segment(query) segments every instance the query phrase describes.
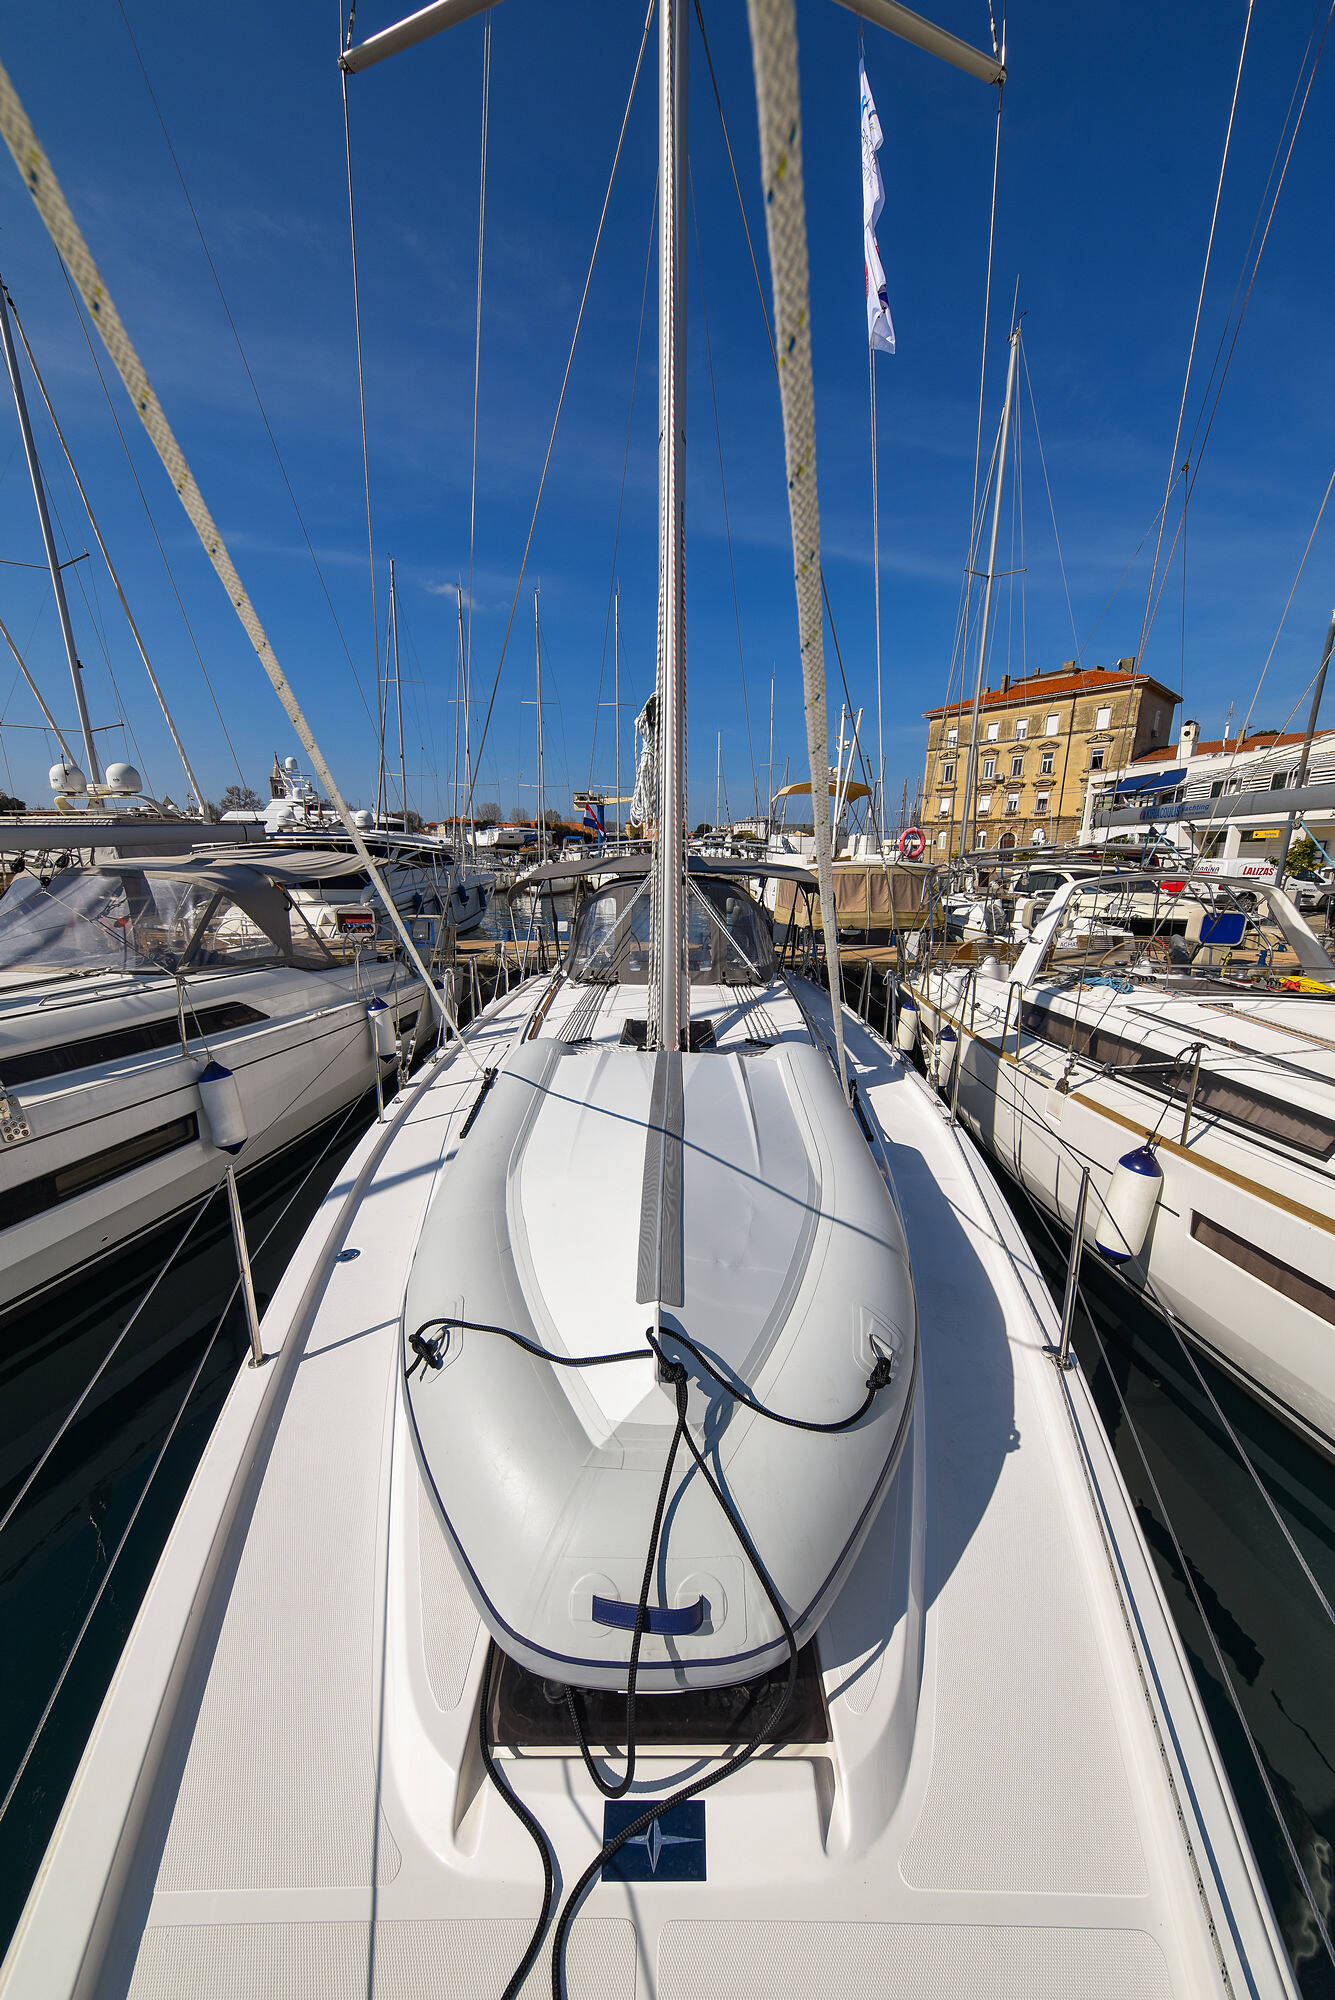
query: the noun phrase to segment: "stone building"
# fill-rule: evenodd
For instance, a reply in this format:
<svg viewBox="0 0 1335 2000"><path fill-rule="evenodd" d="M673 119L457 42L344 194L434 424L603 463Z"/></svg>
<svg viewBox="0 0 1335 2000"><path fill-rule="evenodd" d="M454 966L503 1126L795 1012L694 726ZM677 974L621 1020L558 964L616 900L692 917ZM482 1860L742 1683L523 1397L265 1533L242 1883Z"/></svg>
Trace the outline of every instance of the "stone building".
<svg viewBox="0 0 1335 2000"><path fill-rule="evenodd" d="M1181 697L1153 678L1135 671L1134 659L1122 659L1114 669L1080 668L1071 660L1056 669L1013 680L1008 676L981 697L971 828L962 829L968 783L972 698L927 710L928 740L924 768L922 818L930 857L941 861L960 851L962 830L965 850L1004 851L1067 844L1079 836L1090 773L1120 768L1173 741L1173 713Z"/></svg>

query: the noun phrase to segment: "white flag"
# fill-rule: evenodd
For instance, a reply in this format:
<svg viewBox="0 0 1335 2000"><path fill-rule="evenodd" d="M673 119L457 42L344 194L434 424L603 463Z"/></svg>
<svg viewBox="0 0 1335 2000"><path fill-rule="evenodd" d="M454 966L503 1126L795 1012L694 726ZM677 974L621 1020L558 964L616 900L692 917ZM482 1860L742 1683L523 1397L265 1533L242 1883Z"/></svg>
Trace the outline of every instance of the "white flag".
<svg viewBox="0 0 1335 2000"><path fill-rule="evenodd" d="M889 308L885 275L876 241L875 228L884 204L884 189L877 157L883 137L863 62L859 66L862 163L864 210L864 255L869 345L872 349L894 353L896 348L895 334Z"/></svg>

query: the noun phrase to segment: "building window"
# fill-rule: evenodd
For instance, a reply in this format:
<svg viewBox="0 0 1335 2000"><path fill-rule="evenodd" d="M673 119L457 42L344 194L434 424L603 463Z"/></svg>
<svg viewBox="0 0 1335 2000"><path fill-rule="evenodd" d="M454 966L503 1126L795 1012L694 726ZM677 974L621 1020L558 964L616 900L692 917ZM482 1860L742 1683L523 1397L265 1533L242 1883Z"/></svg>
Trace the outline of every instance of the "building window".
<svg viewBox="0 0 1335 2000"><path fill-rule="evenodd" d="M986 848L987 840L986 830L979 830L976 835L976 847L981 850Z"/></svg>
<svg viewBox="0 0 1335 2000"><path fill-rule="evenodd" d="M1020 739L1027 738L1029 731L1029 723L1027 718L1021 718L1016 720L1015 729L1015 738Z"/></svg>
<svg viewBox="0 0 1335 2000"><path fill-rule="evenodd" d="M983 759L982 775L985 780L994 779L996 774L996 759L994 755Z"/></svg>
<svg viewBox="0 0 1335 2000"><path fill-rule="evenodd" d="M943 783L948 783L954 780L956 773L956 765L954 761L948 761L943 763L941 770L941 778Z"/></svg>
<svg viewBox="0 0 1335 2000"><path fill-rule="evenodd" d="M995 742L999 739L1000 729L1000 725L997 721L987 725L987 741L991 742Z"/></svg>
<svg viewBox="0 0 1335 2000"><path fill-rule="evenodd" d="M1211 799L1217 798L1222 795L1224 788L1224 781L1220 779L1211 782L1209 795Z"/></svg>
<svg viewBox="0 0 1335 2000"><path fill-rule="evenodd" d="M1152 734L1156 736L1160 733L1162 717L1162 709L1156 708L1154 712L1152 730Z"/></svg>
<svg viewBox="0 0 1335 2000"><path fill-rule="evenodd" d="M1047 750L1042 753L1040 764L1040 776L1050 776L1054 774L1055 762L1055 752Z"/></svg>
<svg viewBox="0 0 1335 2000"><path fill-rule="evenodd" d="M1011 792L1007 794L1006 812L1008 816L1013 816L1019 811L1020 796L1018 792Z"/></svg>
<svg viewBox="0 0 1335 2000"><path fill-rule="evenodd" d="M1090 757L1090 767L1091 771L1103 770L1106 752L1103 746L1091 748Z"/></svg>
<svg viewBox="0 0 1335 2000"><path fill-rule="evenodd" d="M1047 815L1049 808L1049 792L1039 792L1036 796L1034 810L1037 815Z"/></svg>
<svg viewBox="0 0 1335 2000"><path fill-rule="evenodd" d="M980 794L977 805L977 811L979 815L985 815L990 813L992 802L992 794L990 792Z"/></svg>
<svg viewBox="0 0 1335 2000"><path fill-rule="evenodd" d="M943 848L947 846L948 836L946 832L942 831L937 836L936 844L939 848Z"/></svg>
<svg viewBox="0 0 1335 2000"><path fill-rule="evenodd" d="M1299 770L1295 769L1273 772L1270 779L1270 790L1275 791L1282 790L1297 784Z"/></svg>
<svg viewBox="0 0 1335 2000"><path fill-rule="evenodd" d="M1015 755L1011 757L1010 768L1010 774L1012 778L1020 778L1023 773L1023 755Z"/></svg>
<svg viewBox="0 0 1335 2000"><path fill-rule="evenodd" d="M1044 727L1045 736L1053 737L1059 734L1060 724L1060 719L1058 715L1052 714L1047 716Z"/></svg>
<svg viewBox="0 0 1335 2000"><path fill-rule="evenodd" d="M1106 730L1111 727L1112 715L1111 705L1097 708L1094 727L1098 730Z"/></svg>
<svg viewBox="0 0 1335 2000"><path fill-rule="evenodd" d="M947 731L946 742L950 749L958 746L958 727L952 727Z"/></svg>
<svg viewBox="0 0 1335 2000"><path fill-rule="evenodd" d="M940 798L938 811L940 817L946 817L950 815L952 808L952 795L944 794Z"/></svg>

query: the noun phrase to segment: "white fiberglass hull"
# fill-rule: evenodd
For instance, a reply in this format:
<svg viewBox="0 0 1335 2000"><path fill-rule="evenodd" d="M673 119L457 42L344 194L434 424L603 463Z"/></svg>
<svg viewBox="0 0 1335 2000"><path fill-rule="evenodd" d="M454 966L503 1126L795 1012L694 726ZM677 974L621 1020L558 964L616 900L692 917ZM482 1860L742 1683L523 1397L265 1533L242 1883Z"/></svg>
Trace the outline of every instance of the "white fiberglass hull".
<svg viewBox="0 0 1335 2000"><path fill-rule="evenodd" d="M566 1966L570 2000L808 1999L813 1993L1048 1996L1293 1995L1294 1986L1190 1675L1081 1373L1052 1367L1053 1312L1023 1241L969 1141L878 1037L850 1019L847 1034L873 1153L892 1180L918 1282L922 1365L895 1496L817 1635L821 1719L816 1737L763 1756L706 1795L694 1831L663 1829L625 1879L596 1884L573 1926ZM485 1776L476 1747L490 1644L421 1476L404 1408L399 1314L423 1220L481 1086L457 1050L443 1057L365 1138L297 1254L264 1320L269 1366L240 1372L141 1611L5 1967L5 1998L224 1992L238 2000L319 1993L323 2000L468 2000L501 1992L524 1950L540 1898L540 1872L530 1839ZM597 1852L609 1814L576 1753L558 1746L498 1753L507 1779L552 1838L564 1893ZM531 981L484 1013L471 1045L488 1068L528 1033L619 1041L625 997ZM751 1035L803 1043L828 1026L828 1001L797 984L785 995L729 993L710 1005L720 1048ZM685 1743L641 1750L636 1805L722 1753Z"/></svg>
<svg viewBox="0 0 1335 2000"><path fill-rule="evenodd" d="M216 1188L230 1159L240 1173L307 1135L371 1088L376 1072L366 1001L382 993L402 1031L412 1033L422 1005L422 984L388 964L315 972L287 966L241 973L196 975L187 980L187 1005L204 1015L238 1002L255 1020L157 1053L87 1063L10 1089L30 1134L0 1146L0 1311L8 1310L65 1276L120 1247ZM178 1017L174 981L142 977L31 985L0 1005L0 1079L5 1075L5 1051L30 1051L38 1023L48 1044L58 1015L61 1033L76 1046L136 1023ZM235 1076L246 1139L233 1155L215 1145L197 1079L211 1055Z"/></svg>
<svg viewBox="0 0 1335 2000"><path fill-rule="evenodd" d="M907 989L921 1015L930 1065L940 1019L959 1037L942 1045L942 1063L959 1063L958 1111L978 1140L1065 1229L1073 1228L1082 1163L1092 1174L1084 1240L1108 1238L1107 1207L1116 1163L1153 1135L1163 1183L1142 1248L1104 1263L1146 1303L1170 1315L1201 1347L1319 1448L1335 1453L1335 1181L1328 1160L1302 1156L1257 1124L1271 1102L1320 1126L1326 1120L1335 1139L1335 1070L1319 1042L1330 1021L1328 1002L1269 1002L1276 1028L1252 1001L1230 1022L1226 1010L1150 993L1125 997L1106 987L1080 995L1080 1024L1133 1044L1161 1043L1164 1064L1202 1033L1222 1039L1201 1058L1207 1074L1256 1092L1251 1125L1196 1107L1189 1119L1181 1093L1169 1100L1027 1028L1016 1036L1014 1000L1003 1052L1001 1031L1009 996L1005 982L976 976L968 993L965 973L945 973ZM1279 1051L1290 1067L1279 1071L1264 1058ZM1244 1034L1259 1045L1252 1057L1237 1045ZM955 1095L953 1071L943 1069L943 1089ZM1075 1010L1059 998L1049 1004L1062 1014Z"/></svg>

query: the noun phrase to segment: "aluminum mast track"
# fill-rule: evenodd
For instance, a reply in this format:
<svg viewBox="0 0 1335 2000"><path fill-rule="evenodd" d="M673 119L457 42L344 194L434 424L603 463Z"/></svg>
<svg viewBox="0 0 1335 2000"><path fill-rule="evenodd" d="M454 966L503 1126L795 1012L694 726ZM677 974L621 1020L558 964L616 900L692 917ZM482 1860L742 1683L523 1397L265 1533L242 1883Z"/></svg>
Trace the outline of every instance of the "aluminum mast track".
<svg viewBox="0 0 1335 2000"><path fill-rule="evenodd" d="M457 1023L428 969L337 784L277 658L89 250L7 72L0 65L0 129L57 250L65 262L141 420L218 575L301 744L331 799L403 946L433 1002L457 1034Z"/></svg>

